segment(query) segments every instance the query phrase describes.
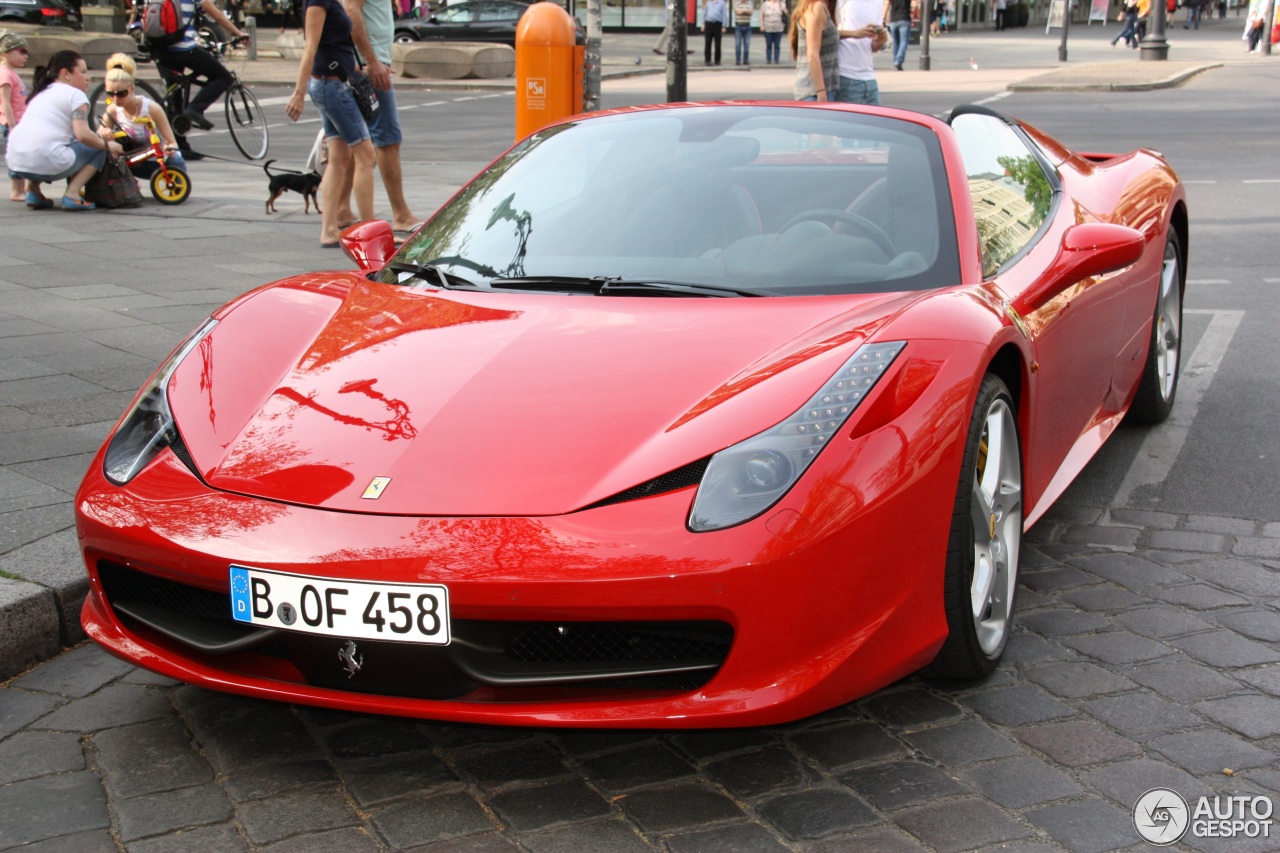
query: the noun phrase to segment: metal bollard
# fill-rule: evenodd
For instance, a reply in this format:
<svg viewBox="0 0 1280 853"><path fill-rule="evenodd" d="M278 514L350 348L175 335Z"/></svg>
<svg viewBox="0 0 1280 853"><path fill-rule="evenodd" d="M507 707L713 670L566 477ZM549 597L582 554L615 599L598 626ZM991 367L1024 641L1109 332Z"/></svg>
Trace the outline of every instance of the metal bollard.
<svg viewBox="0 0 1280 853"><path fill-rule="evenodd" d="M256 20L255 16L246 16L245 21L245 30L250 37L248 45L248 58L251 62L257 60L257 43Z"/></svg>

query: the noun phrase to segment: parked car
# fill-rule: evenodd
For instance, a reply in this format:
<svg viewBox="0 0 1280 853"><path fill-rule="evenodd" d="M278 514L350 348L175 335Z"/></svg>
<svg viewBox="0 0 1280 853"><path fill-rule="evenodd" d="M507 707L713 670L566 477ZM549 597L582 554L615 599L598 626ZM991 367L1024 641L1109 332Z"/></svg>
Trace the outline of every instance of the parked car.
<svg viewBox="0 0 1280 853"><path fill-rule="evenodd" d="M117 656L172 678L252 697L353 711L479 723L611 727L707 727L773 724L817 713L884 687L923 667L943 678L983 677L998 665L1012 632L1021 540L1122 422L1154 424L1169 416L1177 389L1189 223L1184 187L1158 152L1074 152L1035 128L974 105L959 108L946 120L903 110L842 104L738 102L624 108L559 121L514 144L398 247L389 222L355 224L340 239L359 270L309 271L244 294L206 319L147 381L90 465L74 504L90 585L82 617L87 634Z"/></svg>
<svg viewBox="0 0 1280 853"><path fill-rule="evenodd" d="M405 43L432 40L476 41L501 43L514 46L517 23L530 4L517 0L467 0L448 5L426 19L403 18L395 22L395 41Z"/></svg>
<svg viewBox="0 0 1280 853"><path fill-rule="evenodd" d="M70 4L62 0L0 0L0 26L9 23L39 24L80 29L82 25L81 17Z"/></svg>

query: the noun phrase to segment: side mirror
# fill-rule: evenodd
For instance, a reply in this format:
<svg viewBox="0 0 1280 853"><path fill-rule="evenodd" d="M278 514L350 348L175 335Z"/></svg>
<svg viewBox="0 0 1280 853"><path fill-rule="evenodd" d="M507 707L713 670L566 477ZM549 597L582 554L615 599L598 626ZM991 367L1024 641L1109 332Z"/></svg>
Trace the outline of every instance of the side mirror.
<svg viewBox="0 0 1280 853"><path fill-rule="evenodd" d="M1083 279L1116 271L1132 265L1142 258L1145 242L1143 233L1126 226L1102 223L1086 223L1073 226L1064 233L1058 256L1037 285L1023 294L1015 303L1020 313L1027 313L1037 309L1072 285Z"/></svg>
<svg viewBox="0 0 1280 853"><path fill-rule="evenodd" d="M380 270L395 253L396 249L394 236L391 224L383 220L369 220L352 224L340 233L339 240L345 253L363 270Z"/></svg>

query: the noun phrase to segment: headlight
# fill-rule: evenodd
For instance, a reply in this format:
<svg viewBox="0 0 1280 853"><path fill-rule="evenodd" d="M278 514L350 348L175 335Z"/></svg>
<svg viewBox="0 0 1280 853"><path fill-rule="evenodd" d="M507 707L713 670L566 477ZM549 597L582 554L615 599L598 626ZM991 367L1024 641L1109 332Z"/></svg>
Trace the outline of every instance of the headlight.
<svg viewBox="0 0 1280 853"><path fill-rule="evenodd" d="M164 449L177 441L178 434L167 398L167 386L179 364L218 323L211 317L189 337L166 361L143 389L111 438L105 455L104 472L108 479L119 486L127 483Z"/></svg>
<svg viewBox="0 0 1280 853"><path fill-rule="evenodd" d="M700 483L688 522L689 529L696 532L718 530L741 523L763 512L785 494L804 472L831 436L836 433L906 345L904 341L863 345L804 406L780 424L714 455Z"/></svg>

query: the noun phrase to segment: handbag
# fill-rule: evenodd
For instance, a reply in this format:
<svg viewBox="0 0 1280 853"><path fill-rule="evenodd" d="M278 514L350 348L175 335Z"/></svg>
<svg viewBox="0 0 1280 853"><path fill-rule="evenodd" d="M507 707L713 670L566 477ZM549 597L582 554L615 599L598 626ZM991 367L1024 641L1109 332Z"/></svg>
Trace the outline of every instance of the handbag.
<svg viewBox="0 0 1280 853"><path fill-rule="evenodd" d="M109 209L141 206L143 198L136 179L131 172L124 157L108 155L101 169L85 184L83 193L85 199L100 207Z"/></svg>
<svg viewBox="0 0 1280 853"><path fill-rule="evenodd" d="M354 96L357 105L366 123L372 122L379 108L378 98L371 81L367 75L359 71L355 71L349 74L342 73ZM352 40L351 46L359 61L359 53ZM329 68L334 68L337 63L332 63ZM364 68L364 63L360 61L360 67Z"/></svg>
<svg viewBox="0 0 1280 853"><path fill-rule="evenodd" d="M366 123L373 121L379 108L378 98L369 76L357 72L349 76L348 83L353 93L357 105Z"/></svg>

